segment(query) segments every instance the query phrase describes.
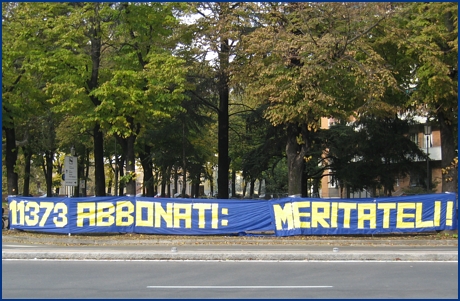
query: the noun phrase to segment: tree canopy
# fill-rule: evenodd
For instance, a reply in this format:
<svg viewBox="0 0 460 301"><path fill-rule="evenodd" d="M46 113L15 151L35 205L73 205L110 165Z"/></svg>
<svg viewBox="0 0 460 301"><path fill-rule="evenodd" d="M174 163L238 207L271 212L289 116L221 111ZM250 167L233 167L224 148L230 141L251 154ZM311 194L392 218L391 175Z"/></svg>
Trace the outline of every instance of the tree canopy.
<svg viewBox="0 0 460 301"><path fill-rule="evenodd" d="M2 116L4 175L7 194L30 193L30 181L45 181L47 195L52 195L62 172L62 158L73 146L79 159L79 177L92 186L94 195L103 196L114 181L119 184L117 193L136 194L136 169L142 165L144 193L150 196L157 194L156 185L162 185L161 195L172 195L167 186L172 180L177 194L177 183L183 182L181 194L185 194L185 185L192 185L195 196L203 179L212 179L212 169L216 169L218 198L229 198L230 173L241 172L246 181L264 180L274 190L287 189L289 195L308 195L311 189L308 179L314 180L315 195L322 177L328 169L335 180L352 189L375 189L380 184L390 195L396 178L416 172L413 163L424 155L407 137L408 126L415 116L423 116L427 123L440 129L442 148L442 191L456 191L457 176L458 76L458 5L447 2L413 3L361 2L286 2L108 3L2 2ZM321 129L321 117L344 121L326 132ZM30 175L37 167L43 175Z"/></svg>

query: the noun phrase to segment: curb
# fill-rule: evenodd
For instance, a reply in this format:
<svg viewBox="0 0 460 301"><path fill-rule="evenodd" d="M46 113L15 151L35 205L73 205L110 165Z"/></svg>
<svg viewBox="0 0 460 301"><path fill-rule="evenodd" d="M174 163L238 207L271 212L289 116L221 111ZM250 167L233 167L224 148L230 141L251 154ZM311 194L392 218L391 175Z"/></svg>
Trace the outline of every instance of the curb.
<svg viewBox="0 0 460 301"><path fill-rule="evenodd" d="M104 240L78 239L69 237L63 238L40 238L17 236L2 236L2 243L9 242L22 242L26 241L32 244L50 244L89 245L103 246L116 245L183 245L274 245L305 245L326 246L330 245L347 246L412 246L416 245L427 246L458 246L458 240L450 240L446 239L442 240L396 239L382 240L362 240L360 239L346 240L337 239L333 240L295 240L259 239L214 239L210 240L201 238L193 239L163 239L133 240L114 240L110 239Z"/></svg>
<svg viewBox="0 0 460 301"><path fill-rule="evenodd" d="M185 261L189 260L210 261L458 261L458 252L431 253L399 252L367 252L339 253L326 252L288 253L284 252L232 253L196 253L186 252L182 253L148 252L86 252L2 252L2 259L55 260L139 260L174 260Z"/></svg>
<svg viewBox="0 0 460 301"><path fill-rule="evenodd" d="M83 250L79 251L62 249L58 251L51 250L21 249L8 250L2 250L2 260L132 260L158 260L185 261L189 260L202 261L370 261L434 261L443 262L458 261L458 251L439 251L410 251L398 252L384 250L366 251L262 251L255 252L229 251L172 251L113 251L104 249L96 251ZM213 239L208 239L204 237L199 237L195 239L184 238L172 239L161 238L137 240L126 239L122 240L107 239L97 240L84 238L80 239L71 236L59 238L43 238L8 235L2 237L2 243L20 243L44 245L62 244L68 246L97 246L101 247L120 246L185 246L210 245L233 246L238 245L242 246L267 245L290 246L355 246L398 247L421 246L434 247L439 246L446 247L458 247L458 240L443 239L439 240L427 239L378 239L374 240L356 239L332 239L286 240L270 238L250 238L232 237Z"/></svg>

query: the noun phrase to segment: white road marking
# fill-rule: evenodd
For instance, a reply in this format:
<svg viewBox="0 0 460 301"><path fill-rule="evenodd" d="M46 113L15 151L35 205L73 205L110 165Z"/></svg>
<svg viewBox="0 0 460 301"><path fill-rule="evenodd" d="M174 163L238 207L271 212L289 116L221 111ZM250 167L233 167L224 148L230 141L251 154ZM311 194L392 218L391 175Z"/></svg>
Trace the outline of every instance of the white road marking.
<svg viewBox="0 0 460 301"><path fill-rule="evenodd" d="M334 286L147 286L147 288L153 288L164 289L162 288L171 289L283 289L290 288L288 289L299 288L331 288Z"/></svg>

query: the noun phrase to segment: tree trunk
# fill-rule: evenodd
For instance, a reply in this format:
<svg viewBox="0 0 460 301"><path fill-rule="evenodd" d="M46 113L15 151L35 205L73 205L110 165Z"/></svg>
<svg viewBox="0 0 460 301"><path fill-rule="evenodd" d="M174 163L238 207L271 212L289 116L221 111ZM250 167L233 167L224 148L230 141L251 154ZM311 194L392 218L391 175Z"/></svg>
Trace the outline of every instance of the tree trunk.
<svg viewBox="0 0 460 301"><path fill-rule="evenodd" d="M213 197L214 197L214 186L213 177L212 179L213 175L211 175L211 177L209 181L210 181L210 196Z"/></svg>
<svg viewBox="0 0 460 301"><path fill-rule="evenodd" d="M99 106L101 103L98 98L90 94L99 86L98 79L101 57L102 39L100 21L95 18L88 21L92 24L89 27L88 34L91 43L89 44L91 60L91 75L87 82L87 92L91 101L95 107ZM93 130L94 147L95 181L95 196L105 196L105 182L104 161L103 148L104 150L103 139L103 134L100 128L100 124L96 123ZM99 6L97 3L94 8L96 12L99 8Z"/></svg>
<svg viewBox="0 0 460 301"><path fill-rule="evenodd" d="M250 185L251 183L250 192L250 197L252 198L254 197L254 193L255 187L254 188L255 184L255 179L251 179Z"/></svg>
<svg viewBox="0 0 460 301"><path fill-rule="evenodd" d="M54 152L50 151L45 151L45 161L42 167L43 167L43 171L45 176L46 185L47 197L51 197L53 196L52 187L52 180L53 164L53 160Z"/></svg>
<svg viewBox="0 0 460 301"><path fill-rule="evenodd" d="M171 171L171 167L162 167L160 168L161 178L161 197L171 197L169 185L170 182L169 179Z"/></svg>
<svg viewBox="0 0 460 301"><path fill-rule="evenodd" d="M376 186L372 186L371 188L370 195L372 197L377 197L377 190Z"/></svg>
<svg viewBox="0 0 460 301"><path fill-rule="evenodd" d="M200 183L198 182L196 183L195 184L196 189L195 187L196 193L196 198L199 198L200 196Z"/></svg>
<svg viewBox="0 0 460 301"><path fill-rule="evenodd" d="M199 196L199 183L196 183L194 180L191 185L191 189L192 188L190 197L193 198L198 198Z"/></svg>
<svg viewBox="0 0 460 301"><path fill-rule="evenodd" d="M166 192L166 196L170 198L174 196L171 195L170 183L171 183L170 181L172 169L172 166L168 166L166 170L166 175L165 180L166 188L165 186Z"/></svg>
<svg viewBox="0 0 460 301"><path fill-rule="evenodd" d="M58 155L57 159L56 172L58 174L63 174L63 164L60 164L59 161L59 157ZM59 196L61 192L60 191L60 187L56 187L55 193Z"/></svg>
<svg viewBox="0 0 460 301"><path fill-rule="evenodd" d="M185 140L185 124L183 121L182 126L183 126L182 141L182 146L183 150L182 159L182 168L183 184L181 192L182 197L185 197L186 191L187 175L186 177L187 171L187 165L186 154L185 147L186 149Z"/></svg>
<svg viewBox="0 0 460 301"><path fill-rule="evenodd" d="M135 164L135 154L134 149L135 137L136 136L132 135L126 139L127 143L126 164L126 173L127 175L131 175L126 185L126 193L132 196L136 195Z"/></svg>
<svg viewBox="0 0 460 301"><path fill-rule="evenodd" d="M23 195L25 196L29 196L30 194L30 177L32 152L26 147L22 147L25 161L24 172L23 191Z"/></svg>
<svg viewBox="0 0 460 301"><path fill-rule="evenodd" d="M104 161L103 148L104 150L103 141L103 134L100 129L100 125L96 124L93 131L94 147L95 174L95 196L105 196L105 180L104 165Z"/></svg>
<svg viewBox="0 0 460 301"><path fill-rule="evenodd" d="M347 183L345 186L346 192L346 198L349 199L350 197L350 187Z"/></svg>
<svg viewBox="0 0 460 301"><path fill-rule="evenodd" d="M176 165L174 169L174 182L173 195L174 197L174 194L178 193L178 177L179 179L178 170L178 166Z"/></svg>
<svg viewBox="0 0 460 301"><path fill-rule="evenodd" d="M319 198L319 186L321 181L319 180L322 178L314 178L313 181L313 186L312 197Z"/></svg>
<svg viewBox="0 0 460 301"><path fill-rule="evenodd" d="M228 149L229 139L228 135L229 129L229 116L228 112L229 98L228 73L229 57L229 43L228 39L222 39L220 47L220 51L218 54L220 71L219 74L219 80L218 84L219 98L218 125L218 150L219 154L218 161L218 199L228 199L229 196L228 191L228 180L229 162Z"/></svg>
<svg viewBox="0 0 460 301"><path fill-rule="evenodd" d="M91 151L90 149L86 149L85 154L85 165L84 165L82 174L84 174L84 189L82 189L82 193L81 195L82 197L86 197L87 195L87 179L89 178L90 162L90 155ZM117 179L115 176L115 180ZM116 191L115 192L116 194Z"/></svg>
<svg viewBox="0 0 460 301"><path fill-rule="evenodd" d="M145 190L145 196L154 196L154 188L152 160L150 155L151 151L151 147L147 145L144 145L144 150L139 154L144 173L143 184L143 186Z"/></svg>
<svg viewBox="0 0 460 301"><path fill-rule="evenodd" d="M298 126L293 124L288 124L287 134L288 138L287 139L286 151L288 167L288 195L305 196L306 194L306 180L304 158L307 152L306 135L306 129L303 129ZM301 136L300 138L304 140L304 143L300 144L296 141L300 134Z"/></svg>
<svg viewBox="0 0 460 301"><path fill-rule="evenodd" d="M113 182L112 178L109 178L108 184L107 187L108 187L107 189L107 193L108 195L112 195L112 188Z"/></svg>
<svg viewBox="0 0 460 301"><path fill-rule="evenodd" d="M118 167L119 179L121 179L124 175L124 169L125 155L121 155L118 161ZM119 190L118 195L121 196L125 195L124 194L125 183L120 181L119 182L118 188Z"/></svg>
<svg viewBox="0 0 460 301"><path fill-rule="evenodd" d="M166 185L165 180L166 179L162 178L161 185L161 191L160 195L162 198L166 197L166 191L165 193Z"/></svg>
<svg viewBox="0 0 460 301"><path fill-rule="evenodd" d="M6 144L5 163L7 174L8 195L18 195L18 174L14 170L16 164L17 158L17 153L15 133L15 128L4 128L3 129L5 133Z"/></svg>
<svg viewBox="0 0 460 301"><path fill-rule="evenodd" d="M236 193L236 171L233 167L232 171L232 175L231 180L232 178L231 188L232 198L236 197L237 196Z"/></svg>
<svg viewBox="0 0 460 301"><path fill-rule="evenodd" d="M183 183L181 191L181 196L184 197L186 193L186 184L187 186L186 182L187 184L186 180L187 182L186 172L187 171L183 170L183 174L182 179L183 177Z"/></svg>
<svg viewBox="0 0 460 301"><path fill-rule="evenodd" d="M154 195L156 196L158 193L158 188L159 178L159 174L158 169L156 173L155 171L154 180Z"/></svg>
<svg viewBox="0 0 460 301"><path fill-rule="evenodd" d="M457 169L453 168L445 169L450 166L456 156L455 147L455 143L453 127L447 121L442 112L438 113L439 125L440 123L441 143L442 156L441 167L447 172L442 174L442 192L458 192L458 188L457 184L458 178Z"/></svg>
<svg viewBox="0 0 460 301"><path fill-rule="evenodd" d="M166 183L166 168L162 166L163 167L160 167L161 180L160 189L160 196L162 197L166 197L165 191Z"/></svg>

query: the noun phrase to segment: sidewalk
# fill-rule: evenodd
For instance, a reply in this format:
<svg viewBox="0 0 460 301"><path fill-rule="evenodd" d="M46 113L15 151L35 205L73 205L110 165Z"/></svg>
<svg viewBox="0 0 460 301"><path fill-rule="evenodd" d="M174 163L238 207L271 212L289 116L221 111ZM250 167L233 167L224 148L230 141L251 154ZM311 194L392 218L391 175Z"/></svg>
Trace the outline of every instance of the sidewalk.
<svg viewBox="0 0 460 301"><path fill-rule="evenodd" d="M2 259L48 259L99 260L216 260L220 261L233 260L305 261L318 261L322 260L337 261L458 261L458 239L442 239L438 240L428 239L374 239L370 238L364 239L342 239L338 238L330 239L285 239L278 237L256 237L246 236L212 237L200 236L194 237L168 236L145 239L115 238L109 236L92 238L75 236L49 237L40 237L9 234L11 235L2 235ZM34 245L38 247L14 247L14 244L21 244Z"/></svg>

